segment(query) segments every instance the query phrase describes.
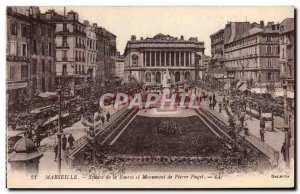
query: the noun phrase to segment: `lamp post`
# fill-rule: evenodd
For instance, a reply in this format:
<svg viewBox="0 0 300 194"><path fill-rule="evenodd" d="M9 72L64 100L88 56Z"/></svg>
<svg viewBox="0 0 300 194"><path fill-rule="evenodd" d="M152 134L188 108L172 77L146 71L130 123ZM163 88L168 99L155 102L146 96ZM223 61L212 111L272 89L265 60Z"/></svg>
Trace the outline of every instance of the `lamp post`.
<svg viewBox="0 0 300 194"><path fill-rule="evenodd" d="M59 107L58 118L58 130L57 134L58 142L58 173L61 174L61 157L62 153L61 149L62 151L61 138L62 134L61 119L61 95L62 89L61 78L59 78L58 83L57 89L58 95L58 103Z"/></svg>

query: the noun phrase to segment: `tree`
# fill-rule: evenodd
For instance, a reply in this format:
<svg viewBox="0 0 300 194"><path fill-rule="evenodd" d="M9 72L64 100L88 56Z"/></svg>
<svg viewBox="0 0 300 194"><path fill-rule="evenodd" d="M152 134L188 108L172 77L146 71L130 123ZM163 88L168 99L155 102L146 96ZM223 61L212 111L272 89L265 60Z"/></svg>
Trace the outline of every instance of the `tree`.
<svg viewBox="0 0 300 194"><path fill-rule="evenodd" d="M39 119L35 118L35 113L32 113L32 111L35 107L38 100L38 96L39 92L37 90L33 85L31 81L29 81L27 86L19 91L19 97L18 99L20 103L24 107L24 111L16 115L15 126L19 125L20 126L24 126L27 132L28 136L28 137L32 139L34 133L37 128L46 118Z"/></svg>
<svg viewBox="0 0 300 194"><path fill-rule="evenodd" d="M94 130L99 128L100 126L100 124L95 125L97 124L95 123L100 121L100 116L102 112L99 108L99 97L98 99L99 93L99 88L97 83L90 79L89 78L86 82L87 86L84 89L84 94L82 98L80 99L80 103L82 107L83 111L83 113L82 115L84 120L83 120L82 124L90 129Z"/></svg>

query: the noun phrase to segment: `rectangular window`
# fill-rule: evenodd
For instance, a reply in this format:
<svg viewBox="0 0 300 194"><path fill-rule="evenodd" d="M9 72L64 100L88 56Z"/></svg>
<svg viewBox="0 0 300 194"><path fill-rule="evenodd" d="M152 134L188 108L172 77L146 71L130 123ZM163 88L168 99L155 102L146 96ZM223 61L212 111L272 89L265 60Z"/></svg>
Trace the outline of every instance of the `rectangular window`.
<svg viewBox="0 0 300 194"><path fill-rule="evenodd" d="M17 23L16 22L12 22L11 25L11 34L13 35L17 35Z"/></svg>
<svg viewBox="0 0 300 194"><path fill-rule="evenodd" d="M51 73L52 71L52 61L50 60L49 59L48 66L49 67L48 72Z"/></svg>
<svg viewBox="0 0 300 194"><path fill-rule="evenodd" d="M27 55L27 44L23 43L22 44L22 50L21 55L24 57L28 56Z"/></svg>
<svg viewBox="0 0 300 194"><path fill-rule="evenodd" d="M12 81L15 77L15 66L10 66L10 78Z"/></svg>
<svg viewBox="0 0 300 194"><path fill-rule="evenodd" d="M271 46L267 46L267 54L271 54Z"/></svg>
<svg viewBox="0 0 300 194"><path fill-rule="evenodd" d="M42 46L41 51L42 51L42 55L45 55L45 46L43 42L42 41L41 48Z"/></svg>
<svg viewBox="0 0 300 194"><path fill-rule="evenodd" d="M48 91L52 91L52 78L50 76L48 79Z"/></svg>
<svg viewBox="0 0 300 194"><path fill-rule="evenodd" d="M28 66L26 65L22 65L21 68L21 80L27 80L28 76Z"/></svg>
<svg viewBox="0 0 300 194"><path fill-rule="evenodd" d="M67 61L67 51L64 50L63 53L62 59L63 61Z"/></svg>
<svg viewBox="0 0 300 194"><path fill-rule="evenodd" d="M35 40L33 40L33 53L35 53L36 55L37 51L37 41Z"/></svg>
<svg viewBox="0 0 300 194"><path fill-rule="evenodd" d="M41 82L42 81L41 85L42 83L42 92L45 92L46 91L46 87L45 78L42 78Z"/></svg>
<svg viewBox="0 0 300 194"><path fill-rule="evenodd" d="M10 46L10 55L16 55L17 50L16 43L15 41L11 41Z"/></svg>
<svg viewBox="0 0 300 194"><path fill-rule="evenodd" d="M67 46L67 36L63 36L62 39L62 46L65 47Z"/></svg>
<svg viewBox="0 0 300 194"><path fill-rule="evenodd" d="M42 59L42 73L45 73L45 61L46 60Z"/></svg>
<svg viewBox="0 0 300 194"><path fill-rule="evenodd" d="M28 29L26 26L22 25L22 37L27 37L28 35L28 31L27 33Z"/></svg>
<svg viewBox="0 0 300 194"><path fill-rule="evenodd" d="M31 70L31 74L36 74L37 72L37 59L32 59L32 65Z"/></svg>
<svg viewBox="0 0 300 194"><path fill-rule="evenodd" d="M63 64L62 73L64 75L68 74L67 73L67 65L65 64Z"/></svg>
<svg viewBox="0 0 300 194"><path fill-rule="evenodd" d="M32 85L34 89L37 89L37 78L32 78Z"/></svg>
<svg viewBox="0 0 300 194"><path fill-rule="evenodd" d="M49 41L48 48L49 57L50 56L52 56L52 45Z"/></svg>

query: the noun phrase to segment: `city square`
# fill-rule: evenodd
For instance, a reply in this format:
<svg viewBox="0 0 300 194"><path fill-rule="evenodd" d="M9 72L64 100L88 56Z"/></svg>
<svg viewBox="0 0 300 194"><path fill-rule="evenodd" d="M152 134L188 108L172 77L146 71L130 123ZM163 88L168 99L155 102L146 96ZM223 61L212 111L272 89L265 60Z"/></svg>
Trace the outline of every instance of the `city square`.
<svg viewBox="0 0 300 194"><path fill-rule="evenodd" d="M7 171L25 176L54 174L77 173L84 176L92 175L93 179L99 179L108 174L126 179L133 179L127 172L198 172L213 173L213 176L254 173L263 174L274 171L290 172L294 168L295 122L295 51L294 18L284 18L280 21L229 21L218 27L218 31L211 33L209 44L198 37L182 35L177 37L170 34L158 32L150 37L139 37L132 35L127 39L124 50L118 50L118 35L97 24L80 17L80 11L72 10L65 7L59 11L36 6L24 7L11 7L7 8L8 39L7 44L7 137L8 149ZM199 180L204 176L193 174L192 179ZM184 175L177 175L175 179L185 179ZM210 54L206 50L210 45ZM143 178L150 180L152 176Z"/></svg>

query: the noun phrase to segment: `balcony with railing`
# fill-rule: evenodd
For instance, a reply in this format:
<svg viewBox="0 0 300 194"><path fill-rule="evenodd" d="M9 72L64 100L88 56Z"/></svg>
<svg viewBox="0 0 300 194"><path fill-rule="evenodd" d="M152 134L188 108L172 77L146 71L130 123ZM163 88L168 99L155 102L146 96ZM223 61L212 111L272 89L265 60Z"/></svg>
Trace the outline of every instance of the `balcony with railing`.
<svg viewBox="0 0 300 194"><path fill-rule="evenodd" d="M7 59L6 57L7 61L23 62L28 62L29 60L29 58L25 56L21 56L11 55L7 55Z"/></svg>
<svg viewBox="0 0 300 194"><path fill-rule="evenodd" d="M63 42L62 45L55 45L56 49L69 49L70 48L68 43L67 42Z"/></svg>
<svg viewBox="0 0 300 194"><path fill-rule="evenodd" d="M68 61L68 59L65 55L63 58L62 56L62 61Z"/></svg>

